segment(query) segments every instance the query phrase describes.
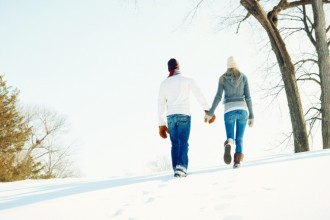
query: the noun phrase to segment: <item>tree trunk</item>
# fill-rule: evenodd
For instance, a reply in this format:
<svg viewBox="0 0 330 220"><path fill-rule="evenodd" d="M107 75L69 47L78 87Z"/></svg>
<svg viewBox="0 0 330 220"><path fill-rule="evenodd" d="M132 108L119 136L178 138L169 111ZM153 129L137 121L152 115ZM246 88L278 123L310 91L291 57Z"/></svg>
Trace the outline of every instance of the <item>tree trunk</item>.
<svg viewBox="0 0 330 220"><path fill-rule="evenodd" d="M323 4L322 0L313 0L312 5L314 17L315 32L316 42L316 48L318 55L318 63L320 75L321 83L321 101L322 123L322 131L323 145L323 149L330 149L330 85L330 63L329 48L328 50L326 31L325 16L323 8Z"/></svg>
<svg viewBox="0 0 330 220"><path fill-rule="evenodd" d="M272 17L268 18L264 10L256 0L241 0L240 3L245 7L248 12L254 16L263 27L266 31L269 37L271 43L272 49L276 56L277 61L279 65L283 80L287 98L291 121L293 133L294 141L294 149L296 153L300 152L309 151L309 146L307 132L303 112L300 96L298 89L297 84L295 73L295 69L290 56L288 52L285 44L276 26L272 21Z"/></svg>

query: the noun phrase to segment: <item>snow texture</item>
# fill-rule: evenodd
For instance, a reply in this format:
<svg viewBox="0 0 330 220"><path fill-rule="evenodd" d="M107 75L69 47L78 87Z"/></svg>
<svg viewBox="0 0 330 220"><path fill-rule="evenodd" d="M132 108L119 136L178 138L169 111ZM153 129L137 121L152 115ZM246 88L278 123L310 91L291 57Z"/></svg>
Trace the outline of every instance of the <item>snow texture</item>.
<svg viewBox="0 0 330 220"><path fill-rule="evenodd" d="M330 150L323 150L292 155L278 155L257 160L245 162L241 168L235 169L228 165L224 165L189 171L187 178L173 178L173 174L169 172L141 176L101 179L64 179L42 180L29 180L10 183L0 183L0 220L19 220L23 219L46 220L101 220L105 219L122 220L174 220L178 219L225 220L330 220L330 174L329 170Z"/></svg>

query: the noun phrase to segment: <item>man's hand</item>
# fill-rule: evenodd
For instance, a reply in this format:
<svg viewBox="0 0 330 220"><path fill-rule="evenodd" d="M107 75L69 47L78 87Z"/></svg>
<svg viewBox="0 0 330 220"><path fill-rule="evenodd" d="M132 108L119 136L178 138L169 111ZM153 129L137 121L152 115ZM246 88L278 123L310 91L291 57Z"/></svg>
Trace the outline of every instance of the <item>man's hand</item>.
<svg viewBox="0 0 330 220"><path fill-rule="evenodd" d="M159 126L159 134L162 138L166 139L167 137L167 133L169 133L167 126L163 125L161 126Z"/></svg>
<svg viewBox="0 0 330 220"><path fill-rule="evenodd" d="M215 121L216 117L216 115L213 115L211 119L209 120L209 124L213 123Z"/></svg>

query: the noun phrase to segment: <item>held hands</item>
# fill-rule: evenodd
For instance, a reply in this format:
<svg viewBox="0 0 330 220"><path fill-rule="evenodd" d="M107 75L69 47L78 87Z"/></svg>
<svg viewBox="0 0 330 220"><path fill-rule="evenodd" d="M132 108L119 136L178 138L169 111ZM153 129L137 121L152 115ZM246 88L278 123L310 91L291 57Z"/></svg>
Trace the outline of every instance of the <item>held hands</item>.
<svg viewBox="0 0 330 220"><path fill-rule="evenodd" d="M166 139L167 137L167 133L169 133L167 126L163 125L161 126L159 126L159 134L162 138Z"/></svg>
<svg viewBox="0 0 330 220"><path fill-rule="evenodd" d="M205 111L204 122L207 123L208 122L210 124L214 122L216 118L216 116L215 115L211 116L210 117L207 113L209 112L207 111Z"/></svg>

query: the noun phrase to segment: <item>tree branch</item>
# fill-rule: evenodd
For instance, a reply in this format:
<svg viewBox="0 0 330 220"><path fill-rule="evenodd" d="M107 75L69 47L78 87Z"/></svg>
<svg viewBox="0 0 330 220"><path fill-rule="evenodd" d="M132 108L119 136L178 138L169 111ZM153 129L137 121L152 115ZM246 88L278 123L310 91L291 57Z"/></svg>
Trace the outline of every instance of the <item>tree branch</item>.
<svg viewBox="0 0 330 220"><path fill-rule="evenodd" d="M296 7L304 5L312 4L312 0L299 0L301 1L296 1L290 2L284 1L288 3L282 6L284 6L283 9L284 10L290 8ZM330 3L330 0L323 0L323 3Z"/></svg>
<svg viewBox="0 0 330 220"><path fill-rule="evenodd" d="M251 13L248 12L246 16L240 21L239 22L237 28L236 33L238 33L241 23L245 21L246 19L250 17Z"/></svg>
<svg viewBox="0 0 330 220"><path fill-rule="evenodd" d="M297 70L301 68L304 64L308 62L312 62L313 64L317 64L318 61L314 59L308 58L310 59L306 59L300 60L293 64L296 66L297 66Z"/></svg>
<svg viewBox="0 0 330 220"><path fill-rule="evenodd" d="M197 13L197 11L200 6L204 1L205 0L200 0L195 6L194 8L190 10L190 11L186 16L184 19L184 21L188 19L190 16L191 18L190 20L192 21L196 15Z"/></svg>
<svg viewBox="0 0 330 220"><path fill-rule="evenodd" d="M306 13L306 8L304 4L303 6L303 22L305 30L306 33L311 42L314 46L315 48L316 46L316 41L313 36L312 33L314 28L313 25L311 30L310 30L308 25L307 23L307 19L311 22Z"/></svg>
<svg viewBox="0 0 330 220"><path fill-rule="evenodd" d="M298 80L296 81L307 81L305 80L313 81L320 85L321 86L320 80L319 82L317 79L313 78L310 76L312 74L304 74L296 79ZM307 77L307 78L304 77L308 76Z"/></svg>

